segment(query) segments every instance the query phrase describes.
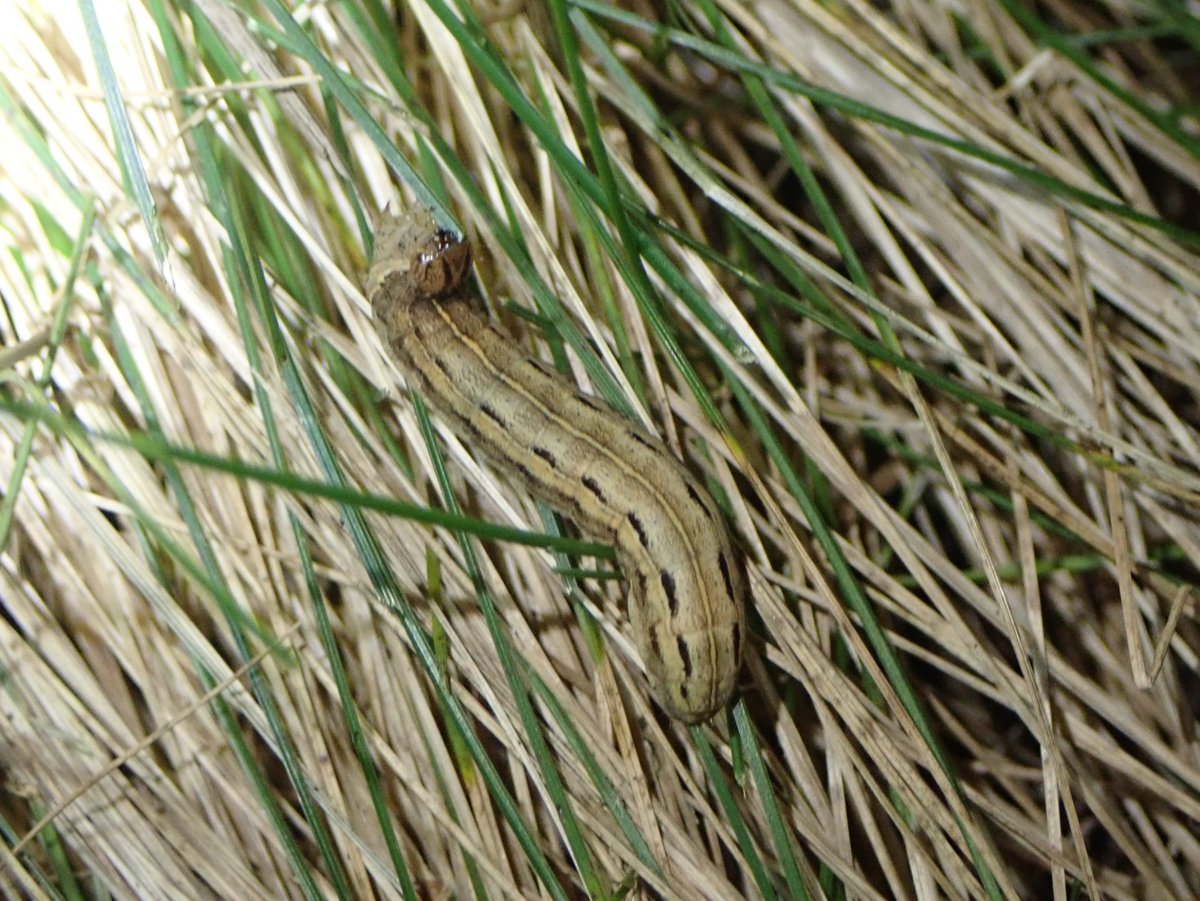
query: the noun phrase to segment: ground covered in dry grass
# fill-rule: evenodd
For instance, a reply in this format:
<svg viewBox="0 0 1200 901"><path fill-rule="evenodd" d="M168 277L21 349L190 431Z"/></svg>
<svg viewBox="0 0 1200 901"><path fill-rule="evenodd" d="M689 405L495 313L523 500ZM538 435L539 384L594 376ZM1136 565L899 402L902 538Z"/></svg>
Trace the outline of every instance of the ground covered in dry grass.
<svg viewBox="0 0 1200 901"><path fill-rule="evenodd" d="M1200 893L1197 586L1200 564L1200 19L1186 3L695 0L616 7L594 0L511 3L98 0L18 2L0 6L0 366L0 822L3 893L31 897L466 897L1190 898ZM700 728L669 721L648 699L611 553L529 498L411 395L374 332L361 286L378 210L433 202L473 240L485 300L528 350L658 433L719 498L752 584L751 645L735 704Z"/></svg>

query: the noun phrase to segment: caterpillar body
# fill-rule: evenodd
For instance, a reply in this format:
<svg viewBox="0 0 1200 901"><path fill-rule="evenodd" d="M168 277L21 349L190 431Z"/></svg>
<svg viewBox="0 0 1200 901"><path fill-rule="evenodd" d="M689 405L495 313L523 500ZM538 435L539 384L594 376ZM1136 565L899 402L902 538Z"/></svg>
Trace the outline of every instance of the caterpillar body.
<svg viewBox="0 0 1200 901"><path fill-rule="evenodd" d="M471 265L470 244L437 227L429 211L418 208L401 217L386 216L377 230L367 289L377 328L389 351L438 413L487 458L519 480L531 494L574 520L587 535L611 543L628 584L628 615L654 698L671 715L690 724L705 721L727 703L736 685L745 633L743 573L722 516L711 496L661 442L594 397L580 393L561 374L518 352L515 341L495 327L465 284Z"/></svg>

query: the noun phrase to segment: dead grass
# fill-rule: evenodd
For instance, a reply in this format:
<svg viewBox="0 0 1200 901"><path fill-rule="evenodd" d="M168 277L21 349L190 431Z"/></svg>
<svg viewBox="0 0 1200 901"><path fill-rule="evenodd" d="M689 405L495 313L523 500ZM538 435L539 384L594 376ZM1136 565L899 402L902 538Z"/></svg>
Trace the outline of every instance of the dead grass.
<svg viewBox="0 0 1200 901"><path fill-rule="evenodd" d="M254 7L131 0L127 4L18 3L0 14L0 296L4 304L0 539L0 819L5 893L33 897L710 897L1193 897L1200 892L1196 586L1200 569L1200 128L1200 22L1179 7L1100 3L674 3L669 8L479 4L462 23L438 0L390 13L371 2ZM373 214L436 194L473 238L488 301L532 349L660 431L721 496L754 583L754 644L737 705L704 728L685 730L649 705L630 637L610 559L486 467L436 419L431 433L375 338L360 289Z"/></svg>

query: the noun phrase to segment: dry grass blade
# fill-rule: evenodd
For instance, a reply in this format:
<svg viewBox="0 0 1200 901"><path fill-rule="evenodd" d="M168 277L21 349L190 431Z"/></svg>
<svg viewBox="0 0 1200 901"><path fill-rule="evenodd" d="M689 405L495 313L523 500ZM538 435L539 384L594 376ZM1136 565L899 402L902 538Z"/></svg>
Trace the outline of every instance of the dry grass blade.
<svg viewBox="0 0 1200 901"><path fill-rule="evenodd" d="M691 0L618 9L593 0L520 4L214 2L16 3L0 8L0 337L0 614L1 893L26 897L919 897L1188 898L1200 895L1197 585L1200 581L1200 23L1181 6L1059 0L965 4ZM743 549L753 590L752 643L736 705L703 727L683 728L651 704L609 552L527 498L411 395L377 338L360 288L379 209L429 202L473 239L481 294L527 350L656 431L714 492Z"/></svg>

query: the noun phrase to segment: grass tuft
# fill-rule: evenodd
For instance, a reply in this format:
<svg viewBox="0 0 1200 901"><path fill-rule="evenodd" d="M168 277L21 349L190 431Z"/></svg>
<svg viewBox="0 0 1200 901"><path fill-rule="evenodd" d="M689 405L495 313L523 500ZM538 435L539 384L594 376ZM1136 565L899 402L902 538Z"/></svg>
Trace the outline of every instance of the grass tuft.
<svg viewBox="0 0 1200 901"><path fill-rule="evenodd" d="M1193 897L1200 894L1196 589L1200 581L1200 120L1200 21L1181 5L1062 1L981 5L673 2L411 3L49 3L18 1L0 9L0 462L0 783L1 895L40 897L1022 897ZM753 589L751 649L735 704L700 728L668 721L649 700L609 549L533 502L410 395L375 334L361 287L378 211L419 202L473 241L482 298L526 349L657 432L710 487L737 535Z"/></svg>

